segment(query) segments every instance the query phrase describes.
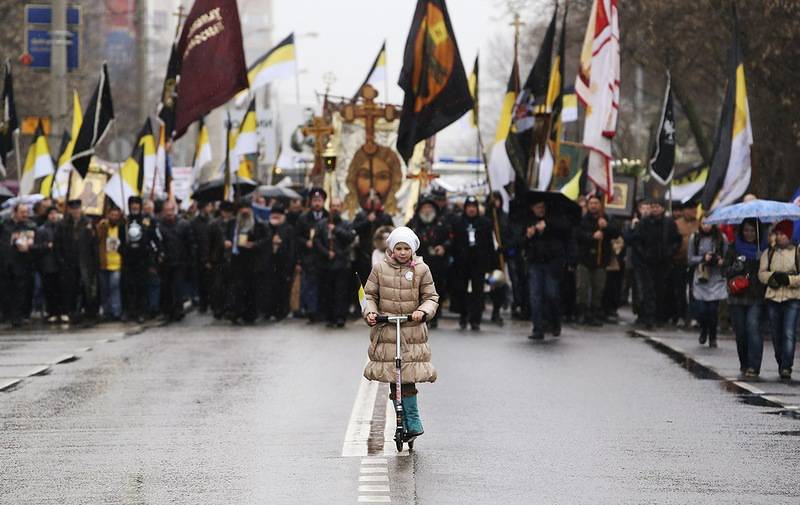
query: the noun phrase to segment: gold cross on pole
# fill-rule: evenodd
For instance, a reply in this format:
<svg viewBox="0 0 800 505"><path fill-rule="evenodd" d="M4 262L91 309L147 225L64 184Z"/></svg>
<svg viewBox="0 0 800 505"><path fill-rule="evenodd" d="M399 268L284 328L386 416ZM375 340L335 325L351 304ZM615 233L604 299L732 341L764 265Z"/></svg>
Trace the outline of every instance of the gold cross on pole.
<svg viewBox="0 0 800 505"><path fill-rule="evenodd" d="M366 83L361 89L359 94L363 99L363 103L359 104L355 104L349 103L344 105L341 111L343 120L347 122L352 122L358 119L363 119L365 127L365 143L362 148L367 155L372 156L377 152L378 147L375 141L375 123L379 118L391 122L398 118L399 114L397 107L387 104L377 104L373 101L378 95L377 89Z"/></svg>
<svg viewBox="0 0 800 505"><path fill-rule="evenodd" d="M334 133L333 127L326 121L324 117L314 116L311 125L302 127L302 133L307 136L315 136L314 147L315 160L312 175L316 175L322 172L324 164L323 155L327 142L327 137Z"/></svg>
<svg viewBox="0 0 800 505"><path fill-rule="evenodd" d="M188 16L184 13L185 11L183 5L179 5L177 11L172 15L177 17L176 31L175 36L176 40L180 34L180 31L183 19Z"/></svg>

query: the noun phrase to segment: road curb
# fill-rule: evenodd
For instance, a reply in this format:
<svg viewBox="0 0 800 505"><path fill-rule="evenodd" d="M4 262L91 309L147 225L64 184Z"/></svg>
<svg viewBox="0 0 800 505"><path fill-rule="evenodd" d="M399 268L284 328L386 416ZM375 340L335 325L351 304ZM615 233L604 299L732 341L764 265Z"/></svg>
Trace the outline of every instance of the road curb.
<svg viewBox="0 0 800 505"><path fill-rule="evenodd" d="M639 330L631 330L627 333L633 338L640 338L656 350L668 356L695 376L700 378L716 380L722 382L727 391L741 395L749 395L759 399L759 403L765 406L779 408L791 412L796 416L800 416L800 408L797 404L783 399L774 395L770 395L756 386L738 379L725 376L708 363L692 355L687 351L671 343L648 332Z"/></svg>
<svg viewBox="0 0 800 505"><path fill-rule="evenodd" d="M0 382L0 392L4 392L8 391L12 389L16 386L21 383L21 379L12 379L2 382Z"/></svg>

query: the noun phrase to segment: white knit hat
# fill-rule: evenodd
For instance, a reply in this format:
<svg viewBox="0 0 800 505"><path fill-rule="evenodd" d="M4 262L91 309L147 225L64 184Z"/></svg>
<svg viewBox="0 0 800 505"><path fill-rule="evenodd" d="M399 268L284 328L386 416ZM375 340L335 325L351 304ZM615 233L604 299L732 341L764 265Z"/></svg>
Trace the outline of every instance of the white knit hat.
<svg viewBox="0 0 800 505"><path fill-rule="evenodd" d="M398 243L405 243L410 246L413 252L417 251L420 245L419 239L412 229L404 226L395 228L385 240L389 250L393 250Z"/></svg>

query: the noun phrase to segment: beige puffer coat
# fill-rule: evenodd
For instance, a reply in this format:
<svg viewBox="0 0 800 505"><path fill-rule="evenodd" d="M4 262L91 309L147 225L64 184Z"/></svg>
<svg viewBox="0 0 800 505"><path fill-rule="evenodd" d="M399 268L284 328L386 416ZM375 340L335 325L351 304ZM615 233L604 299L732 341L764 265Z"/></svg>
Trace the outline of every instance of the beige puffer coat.
<svg viewBox="0 0 800 505"><path fill-rule="evenodd" d="M416 310L424 311L428 320L435 315L438 307L438 296L429 267L416 255L409 264L402 265L387 256L383 260L375 265L364 288L366 303L363 315L373 312L382 315L409 315ZM430 361L431 351L428 342L428 329L425 322L409 322L401 324L401 338L402 360L401 381L405 384L421 382L434 382L438 376ZM364 377L370 380L391 383L395 381L394 361L396 349L396 333L395 324L387 323L380 323L371 329L369 355L370 360L364 371Z"/></svg>

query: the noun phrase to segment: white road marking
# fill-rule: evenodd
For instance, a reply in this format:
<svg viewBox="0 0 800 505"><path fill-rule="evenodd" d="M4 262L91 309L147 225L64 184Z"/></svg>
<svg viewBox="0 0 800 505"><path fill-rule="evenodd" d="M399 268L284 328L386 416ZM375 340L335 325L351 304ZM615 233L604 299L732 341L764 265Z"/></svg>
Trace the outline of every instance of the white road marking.
<svg viewBox="0 0 800 505"><path fill-rule="evenodd" d="M358 502L383 503L390 503L391 501L390 496L358 496Z"/></svg>
<svg viewBox="0 0 800 505"><path fill-rule="evenodd" d="M360 485L358 489L360 493L361 492L385 492L387 493L391 491L388 485Z"/></svg>
<svg viewBox="0 0 800 505"><path fill-rule="evenodd" d="M342 457L365 456L368 454L368 441L370 432L375 400L378 389L378 383L373 381L369 381L362 377L359 388L351 413L346 432L342 450Z"/></svg>
<svg viewBox="0 0 800 505"><path fill-rule="evenodd" d="M384 465L388 464L388 460L387 459L379 458L370 458L368 459L362 459L361 462L362 465Z"/></svg>
<svg viewBox="0 0 800 505"><path fill-rule="evenodd" d="M370 466L366 467L361 467L360 473L364 474L373 473L387 473L388 469L385 467L379 467Z"/></svg>
<svg viewBox="0 0 800 505"><path fill-rule="evenodd" d="M360 482L388 482L389 480L388 475L362 475L358 477Z"/></svg>

